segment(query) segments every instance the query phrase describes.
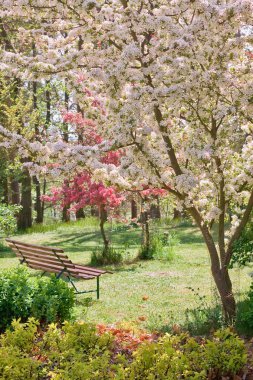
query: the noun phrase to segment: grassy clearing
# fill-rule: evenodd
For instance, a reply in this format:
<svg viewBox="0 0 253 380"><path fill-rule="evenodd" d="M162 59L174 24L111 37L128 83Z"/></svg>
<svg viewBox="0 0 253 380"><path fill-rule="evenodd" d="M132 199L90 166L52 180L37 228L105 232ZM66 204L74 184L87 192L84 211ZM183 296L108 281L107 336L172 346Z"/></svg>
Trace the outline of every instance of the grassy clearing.
<svg viewBox="0 0 253 380"><path fill-rule="evenodd" d="M137 262L113 269L114 275L106 275L101 278L101 299L96 302L94 293L92 305L86 308L85 295L78 296L76 311L76 318L103 323L114 323L118 321L131 321L149 329L159 329L171 323L181 323L185 317L185 309L199 306L199 298L188 288L194 288L199 295L206 295L206 300L211 306L215 306L214 285L210 272L210 264L207 252L201 236L197 228L193 226L178 226L169 229L177 234L180 244L176 247L174 261L166 262L157 260ZM92 250L102 244L97 222L93 220L91 224L86 221L80 221L76 223L53 225L52 228L37 227L28 234L19 235L15 238L31 243L46 245L53 245L63 248L73 261L85 264L89 263ZM139 228L128 230L114 225L108 227L108 233L115 247L124 250L126 260L135 257L138 251L141 239L141 232ZM251 269L247 267L242 270L234 269L231 272L237 299L242 298L250 283L249 273ZM19 262L7 247L3 247L0 251L0 269L15 267ZM95 281L78 281L77 285L80 290L91 289L95 287ZM166 230L166 227L156 226L155 229Z"/></svg>

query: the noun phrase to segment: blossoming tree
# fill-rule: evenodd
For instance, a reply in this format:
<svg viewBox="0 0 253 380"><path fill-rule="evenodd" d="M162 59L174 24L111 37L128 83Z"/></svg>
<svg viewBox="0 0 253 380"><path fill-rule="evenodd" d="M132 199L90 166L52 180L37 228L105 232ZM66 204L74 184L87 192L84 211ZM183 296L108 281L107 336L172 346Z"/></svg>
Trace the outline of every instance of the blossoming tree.
<svg viewBox="0 0 253 380"><path fill-rule="evenodd" d="M252 109L253 105L252 58L245 50L253 38L246 26L251 23L253 5L251 0L153 0L87 0L80 3L74 0L37 1L21 1L3 0L0 17L6 17L6 25L10 25L13 19L30 19L29 29L24 23L13 40L16 52L1 51L2 66L11 72L16 71L19 75L40 76L56 75L67 76L66 72L80 72L93 91L106 99L105 108L99 122L106 138L99 146L100 152L124 148L125 154L121 158L119 166L103 164L96 157L97 149L90 150L86 147L68 151L68 155L74 162L82 163L91 168L95 176L123 188L141 188L150 186L168 191L177 199L179 208L183 208L190 214L201 231L211 259L211 270L220 295L226 318L232 320L235 314L235 301L228 269L232 254L233 244L240 235L247 222L253 207L253 168ZM20 42L34 40L40 51L36 58L32 57ZM214 239L213 228L215 223L218 227L218 240ZM62 157L67 157L66 151L62 147Z"/></svg>
<svg viewBox="0 0 253 380"><path fill-rule="evenodd" d="M68 212L74 211L75 212L87 206L97 206L99 211L100 229L104 245L103 256L106 257L109 247L110 242L105 232L104 225L107 220L108 210L112 210L120 205L124 198L122 195L117 192L115 188L111 186L109 187L104 186L101 182L97 183L93 182L91 176L86 172L76 174L70 183L69 181L67 186L63 183L62 187L55 187L51 189L51 194L43 196L43 200L52 204L59 205L62 209L67 206L68 208Z"/></svg>

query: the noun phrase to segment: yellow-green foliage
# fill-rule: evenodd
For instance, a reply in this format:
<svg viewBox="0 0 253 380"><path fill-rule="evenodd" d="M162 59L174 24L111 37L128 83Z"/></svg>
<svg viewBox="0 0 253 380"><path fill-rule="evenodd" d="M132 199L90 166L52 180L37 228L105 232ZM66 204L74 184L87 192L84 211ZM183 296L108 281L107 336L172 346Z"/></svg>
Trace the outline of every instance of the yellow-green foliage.
<svg viewBox="0 0 253 380"><path fill-rule="evenodd" d="M211 340L198 340L190 337L186 333L179 336L166 335L157 341L141 343L135 352L129 353L120 351L113 336L107 332L100 335L94 325L85 323L65 323L61 329L55 324L51 324L46 331L42 332L35 320L31 318L28 323L22 324L17 321L13 322L12 328L0 337L0 378L7 380L35 379L40 380L48 379L63 380L107 380L111 379L122 380L175 380L179 379L198 380L210 378L221 379L227 376L231 378L240 371L246 362L247 358L244 342L228 329L217 332Z"/></svg>

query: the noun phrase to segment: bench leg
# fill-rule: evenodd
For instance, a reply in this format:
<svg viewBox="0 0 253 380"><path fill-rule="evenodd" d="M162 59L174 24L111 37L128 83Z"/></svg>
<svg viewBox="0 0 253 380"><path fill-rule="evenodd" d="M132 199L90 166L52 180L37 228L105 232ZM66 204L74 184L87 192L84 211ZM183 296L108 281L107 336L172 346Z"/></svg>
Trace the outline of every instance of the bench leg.
<svg viewBox="0 0 253 380"><path fill-rule="evenodd" d="M99 276L97 276L97 301L98 299L99 301L100 293L99 290L100 292L99 285Z"/></svg>

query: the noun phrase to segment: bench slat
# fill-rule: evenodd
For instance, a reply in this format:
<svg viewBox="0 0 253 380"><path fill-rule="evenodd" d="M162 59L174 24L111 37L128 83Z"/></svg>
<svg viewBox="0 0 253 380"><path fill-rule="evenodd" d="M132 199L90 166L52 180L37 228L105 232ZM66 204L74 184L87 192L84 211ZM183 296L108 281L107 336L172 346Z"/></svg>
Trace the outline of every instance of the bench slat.
<svg viewBox="0 0 253 380"><path fill-rule="evenodd" d="M11 239L7 239L5 240L9 243L12 243L16 245L17 246L32 247L36 249L38 249L38 248L43 251L47 251L50 252L54 251L58 253L63 253L64 251L64 250L59 248L47 246L43 246L37 245L32 244L19 241L18 241Z"/></svg>
<svg viewBox="0 0 253 380"><path fill-rule="evenodd" d="M57 256L52 252L43 251L39 249L31 248L27 246L25 247L12 244L14 243L9 243L9 246L13 249L15 249L25 253L26 252L28 252L32 254L38 254L42 256L55 257ZM60 254L61 253L56 253L61 259L70 261L70 258L69 260L68 256Z"/></svg>
<svg viewBox="0 0 253 380"><path fill-rule="evenodd" d="M60 272L60 271L54 268L50 268L39 265L41 266L38 266L33 264L28 266L30 267L30 268L43 271L48 272L59 274ZM94 277L90 276L82 276L77 273L75 274L71 274L71 276L77 278L81 278L85 280L94 279ZM63 274L64 276L64 273Z"/></svg>
<svg viewBox="0 0 253 380"><path fill-rule="evenodd" d="M64 268L63 266L59 266L50 264L45 264L47 263L32 260L28 260L30 261L27 261L27 265L30 267L46 271L53 271L56 273L60 273ZM79 277L80 273L75 269L73 269L65 268L67 269L66 274L71 274L71 276L75 277ZM91 275L88 275L84 274L84 278L90 279L95 277Z"/></svg>
<svg viewBox="0 0 253 380"><path fill-rule="evenodd" d="M75 268L74 264L66 260L62 260L62 264L55 256L55 258L50 256L49 257L45 256L37 255L33 253L26 252L19 253L21 252L14 248L12 248L16 255L22 259L25 258L25 260L29 261L30 260L34 260L47 263L50 264L56 264L61 265L61 263L63 267L65 266L68 268L76 269Z"/></svg>
<svg viewBox="0 0 253 380"><path fill-rule="evenodd" d="M56 260L60 262L62 261L63 262L69 263L69 265L74 265L70 259L66 256L61 255L52 253L52 254L46 252L31 250L27 247L24 249L20 247L12 246L10 243L10 246L14 251L19 253L23 255L24 256L33 256L48 259Z"/></svg>
<svg viewBox="0 0 253 380"><path fill-rule="evenodd" d="M79 264L75 264L75 268L76 268L81 271L85 271L96 274L103 274L107 273L107 271L101 270L91 267L87 267Z"/></svg>

